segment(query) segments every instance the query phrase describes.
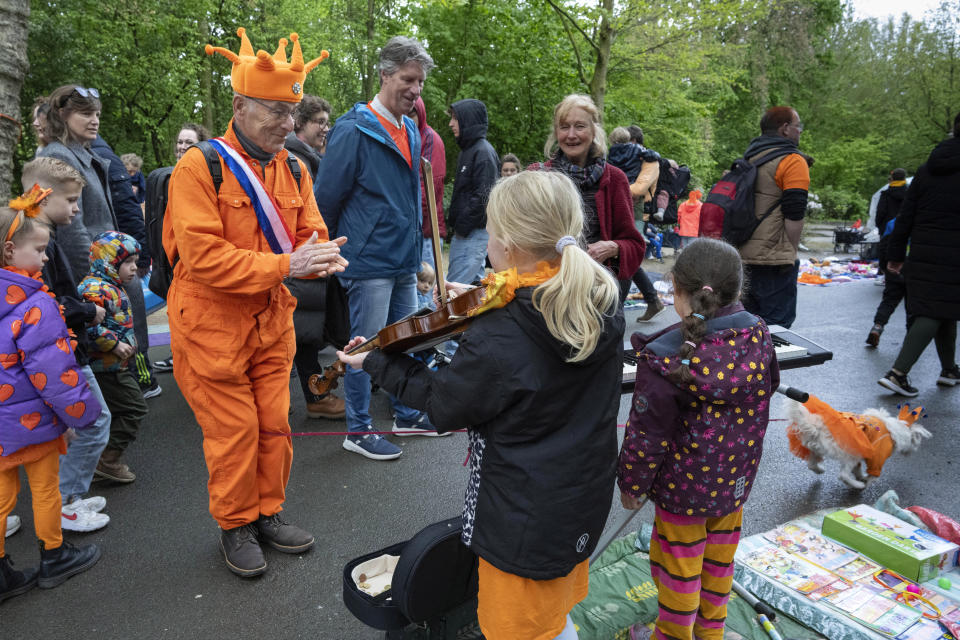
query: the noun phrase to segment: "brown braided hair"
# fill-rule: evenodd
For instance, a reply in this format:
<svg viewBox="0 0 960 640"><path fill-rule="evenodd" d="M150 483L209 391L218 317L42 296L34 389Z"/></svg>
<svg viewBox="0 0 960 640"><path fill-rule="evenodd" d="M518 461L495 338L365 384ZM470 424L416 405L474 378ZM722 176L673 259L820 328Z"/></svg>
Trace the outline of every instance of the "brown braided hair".
<svg viewBox="0 0 960 640"><path fill-rule="evenodd" d="M707 321L714 317L718 309L734 303L740 298L744 281L743 269L739 254L734 247L723 241L707 238L698 238L681 251L671 272L675 292L680 291L688 296L692 313L681 320L681 335L684 342L680 348L678 365L668 376L672 381L688 383L694 380L690 365L683 363L690 361L707 331Z"/></svg>

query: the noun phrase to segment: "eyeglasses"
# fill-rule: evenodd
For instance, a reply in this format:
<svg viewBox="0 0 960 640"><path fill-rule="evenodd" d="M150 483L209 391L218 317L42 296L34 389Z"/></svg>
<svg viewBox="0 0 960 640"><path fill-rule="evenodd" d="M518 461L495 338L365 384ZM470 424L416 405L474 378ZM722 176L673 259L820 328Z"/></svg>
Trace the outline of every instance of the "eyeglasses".
<svg viewBox="0 0 960 640"><path fill-rule="evenodd" d="M100 95L98 90L94 88L86 88L77 86L79 87L75 87L74 91L84 98L90 98L99 99Z"/></svg>
<svg viewBox="0 0 960 640"><path fill-rule="evenodd" d="M797 131L802 132L804 131L804 125L802 122L798 122L795 124L791 123L791 127L792 125Z"/></svg>
<svg viewBox="0 0 960 640"><path fill-rule="evenodd" d="M265 109L272 114L275 119L279 121L285 120L294 116L297 106L294 106L288 109L285 109L273 107L266 102L262 100L248 96L245 96L249 99L260 104Z"/></svg>
<svg viewBox="0 0 960 640"><path fill-rule="evenodd" d="M320 118L313 119L309 122L319 125L322 129L322 127L327 127L329 124L329 118L322 117Z"/></svg>

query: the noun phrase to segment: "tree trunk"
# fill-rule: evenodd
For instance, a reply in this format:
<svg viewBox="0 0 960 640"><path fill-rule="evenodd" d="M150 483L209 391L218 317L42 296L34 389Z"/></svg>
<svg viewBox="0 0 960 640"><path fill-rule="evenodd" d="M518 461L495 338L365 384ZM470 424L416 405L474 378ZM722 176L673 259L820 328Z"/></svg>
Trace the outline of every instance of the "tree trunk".
<svg viewBox="0 0 960 640"><path fill-rule="evenodd" d="M597 54L593 73L589 83L589 90L598 110L602 122L604 111L604 104L607 85L607 77L612 47L615 35L611 22L614 10L614 0L602 0L602 13L596 38Z"/></svg>
<svg viewBox="0 0 960 640"><path fill-rule="evenodd" d="M28 23L30 12L29 0L0 0L0 54L5 62L0 67L0 201L6 202L11 186L14 151L24 128L30 126L29 122L21 125L20 91L29 66L27 56Z"/></svg>
<svg viewBox="0 0 960 640"><path fill-rule="evenodd" d="M364 58L363 66L364 72L362 78L362 100L367 101L372 100L377 91L378 83L374 79L379 77L374 60L374 44L376 36L376 4L375 0L368 0L367 5L367 12L365 17L366 35L366 42L362 50Z"/></svg>

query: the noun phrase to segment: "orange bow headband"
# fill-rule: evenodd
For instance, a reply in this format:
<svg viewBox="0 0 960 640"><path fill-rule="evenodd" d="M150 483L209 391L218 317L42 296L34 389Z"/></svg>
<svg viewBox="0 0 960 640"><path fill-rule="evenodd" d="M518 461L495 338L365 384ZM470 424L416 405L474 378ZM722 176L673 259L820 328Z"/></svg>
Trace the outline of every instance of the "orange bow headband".
<svg viewBox="0 0 960 640"><path fill-rule="evenodd" d="M36 182L31 189L26 193L9 201L8 206L12 209L18 212L18 214L11 223L6 235L5 241L10 241L20 226L24 217L35 218L40 212L41 208L41 204L52 192L53 188L42 189Z"/></svg>

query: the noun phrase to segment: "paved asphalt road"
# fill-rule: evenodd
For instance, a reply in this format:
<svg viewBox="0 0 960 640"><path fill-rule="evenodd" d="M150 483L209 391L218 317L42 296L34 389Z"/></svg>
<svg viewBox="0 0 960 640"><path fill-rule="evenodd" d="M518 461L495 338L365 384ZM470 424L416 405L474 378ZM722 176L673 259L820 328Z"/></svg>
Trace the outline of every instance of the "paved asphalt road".
<svg viewBox="0 0 960 640"><path fill-rule="evenodd" d="M119 639L174 638L285 639L290 638L365 639L383 636L355 620L341 602L341 572L346 560L408 538L425 525L458 514L466 481L466 437L459 433L445 438L396 438L405 454L394 462L373 462L343 451L340 436L297 438L285 514L317 535L316 549L300 557L267 551L269 570L263 578L244 581L227 571L218 547L216 525L208 515L200 432L170 373L160 375L164 394L148 401L151 411L128 455L138 480L129 486L96 485L95 491L108 499L109 527L91 534L68 534L69 541L100 543L104 555L96 567L53 590L35 590L0 604L0 635L4 640L90 638ZM745 534L756 533L815 509L875 501L886 489L897 489L904 505L922 504L955 517L960 516L960 497L953 460L960 405L960 388L939 388L933 385L940 369L931 345L910 376L930 416L923 423L935 434L916 455L890 459L882 477L862 493L850 490L838 480L834 463L823 476L816 476L788 452L783 421L771 423L759 476L745 514ZM882 289L867 281L832 287L800 287L799 317L794 330L834 351L834 360L816 368L783 372L783 382L809 390L839 409L858 411L877 406L893 410L898 400L875 383L893 362L904 334L904 311L898 310L875 352L862 346ZM7 540L7 551L22 568L38 561L26 488L16 511L24 518L24 530ZM294 431L343 431L343 422L308 419L297 387L291 421ZM373 398L377 427L390 428L389 406L382 392ZM646 327L652 330L676 321L670 307ZM778 395L771 416L782 419L784 398ZM636 312L628 313L628 331L637 329ZM629 396L623 397L620 420L626 417ZM154 349L154 359L168 355L165 347ZM649 507L640 516L652 521ZM617 500L612 516L622 513Z"/></svg>

